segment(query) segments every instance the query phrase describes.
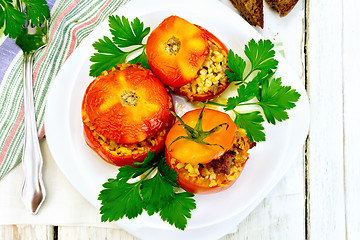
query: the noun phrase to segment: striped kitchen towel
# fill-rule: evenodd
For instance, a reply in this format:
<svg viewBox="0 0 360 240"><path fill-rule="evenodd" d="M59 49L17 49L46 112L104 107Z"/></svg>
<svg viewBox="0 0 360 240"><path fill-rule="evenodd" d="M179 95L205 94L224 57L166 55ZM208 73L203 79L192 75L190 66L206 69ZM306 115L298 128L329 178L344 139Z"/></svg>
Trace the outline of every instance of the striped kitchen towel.
<svg viewBox="0 0 360 240"><path fill-rule="evenodd" d="M44 115L48 90L50 84L63 64L77 46L96 26L110 15L119 7L130 0L57 0L51 10L51 17L49 39L48 46L37 52L34 62L34 71L33 76L34 86L35 104L38 132L40 138L44 136ZM11 57L11 53L4 54L5 49L14 48L14 41L7 40L0 42L0 69L7 67L0 76L1 80L0 89L0 179L21 161L23 145L24 130L23 117L24 113L23 108L22 58L21 51L15 56L11 63L7 63Z"/></svg>

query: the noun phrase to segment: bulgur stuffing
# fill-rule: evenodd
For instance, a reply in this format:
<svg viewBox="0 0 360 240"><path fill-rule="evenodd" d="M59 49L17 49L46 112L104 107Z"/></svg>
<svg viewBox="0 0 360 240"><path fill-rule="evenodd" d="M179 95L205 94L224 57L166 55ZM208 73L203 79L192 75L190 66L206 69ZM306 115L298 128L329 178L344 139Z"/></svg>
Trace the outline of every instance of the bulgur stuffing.
<svg viewBox="0 0 360 240"><path fill-rule="evenodd" d="M84 121L84 122L89 128L91 130L92 134L101 145L108 151L112 154L115 155L126 155L128 156L150 151L150 148L156 146L160 141L166 133L166 130L164 129L158 132L153 136L146 139L138 143L130 144L120 144L101 135L96 132L94 126L93 126L88 118L87 117Z"/></svg>
<svg viewBox="0 0 360 240"><path fill-rule="evenodd" d="M230 182L238 178L243 169L244 165L248 158L248 150L251 144L249 140L246 136L245 130L237 128L235 135L236 136L232 147L219 159L214 160L206 164L196 164L184 163L180 162L174 158L171 159L171 164L176 168L175 170L180 174L190 181L195 182L200 185L212 187L219 186L226 186Z"/></svg>
<svg viewBox="0 0 360 240"><path fill-rule="evenodd" d="M180 87L180 91L185 92L189 92L193 94L201 94L209 92L209 91L215 95L216 95L220 86L223 85L225 86L227 82L227 77L225 71L228 65L227 60L227 55L225 51L213 42L208 41L209 45L209 53L202 66L195 77L193 81L184 86Z"/></svg>

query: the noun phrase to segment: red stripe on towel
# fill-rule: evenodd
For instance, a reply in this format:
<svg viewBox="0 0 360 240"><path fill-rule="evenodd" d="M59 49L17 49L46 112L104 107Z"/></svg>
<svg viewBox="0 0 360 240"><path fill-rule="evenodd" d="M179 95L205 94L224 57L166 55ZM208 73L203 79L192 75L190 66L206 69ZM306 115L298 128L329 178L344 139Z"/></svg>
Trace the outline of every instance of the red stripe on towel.
<svg viewBox="0 0 360 240"><path fill-rule="evenodd" d="M103 11L109 4L112 1L110 0L98 11L98 12L95 16L95 17L84 23L80 25L73 29L71 36L71 41L70 45L69 50L65 59L65 62L67 59L71 54L74 50L76 45L76 34L78 31L80 29L93 23L98 19L100 15Z"/></svg>
<svg viewBox="0 0 360 240"><path fill-rule="evenodd" d="M74 0L60 15L55 23L53 28L52 29L52 33L51 31L50 38L48 44L46 48L46 51L42 58L39 61L39 62L36 67L33 74L33 82L35 82L35 80L38 74L39 69L45 58L48 52L48 47L49 45L52 41L57 30L63 19L81 0Z"/></svg>
<svg viewBox="0 0 360 240"><path fill-rule="evenodd" d="M2 152L0 154L0 167L2 163L8 150L13 139L15 134L16 133L23 118L24 114L24 104L22 104L21 107L19 115L7 139L6 140L4 147L2 150Z"/></svg>

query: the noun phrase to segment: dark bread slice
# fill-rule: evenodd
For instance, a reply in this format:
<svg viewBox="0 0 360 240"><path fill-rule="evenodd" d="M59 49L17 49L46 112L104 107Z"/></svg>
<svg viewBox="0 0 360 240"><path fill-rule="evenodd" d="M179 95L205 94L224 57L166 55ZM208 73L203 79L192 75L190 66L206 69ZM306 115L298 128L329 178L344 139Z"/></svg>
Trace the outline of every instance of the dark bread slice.
<svg viewBox="0 0 360 240"><path fill-rule="evenodd" d="M264 21L263 8L263 0L230 0L234 7L238 10L240 14L248 23L252 25L259 26L263 28Z"/></svg>
<svg viewBox="0 0 360 240"><path fill-rule="evenodd" d="M266 0L270 7L274 8L276 11L280 13L280 17L284 17L285 16L291 11L298 1L299 0Z"/></svg>

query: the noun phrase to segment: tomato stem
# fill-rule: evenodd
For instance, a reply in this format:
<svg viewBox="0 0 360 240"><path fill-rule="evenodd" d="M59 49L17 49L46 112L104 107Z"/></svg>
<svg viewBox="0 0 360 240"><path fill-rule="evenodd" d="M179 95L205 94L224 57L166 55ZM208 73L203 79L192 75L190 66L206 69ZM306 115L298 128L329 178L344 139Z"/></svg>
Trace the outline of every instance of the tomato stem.
<svg viewBox="0 0 360 240"><path fill-rule="evenodd" d="M214 144L206 142L203 140L213 133L217 132L218 131L223 127L221 126L226 126L226 130L229 126L230 125L226 123L222 123L214 127L209 131L204 131L202 127L202 121L205 108L206 104L205 104L201 111L199 116L195 127L193 128L185 123L176 113L168 109L173 115L177 118L184 129L187 135L188 136L180 136L176 138L173 142L171 142L168 148L170 152L170 146L174 143L179 140L184 139L190 140L198 143L213 146L218 146L224 149L223 146L222 146L218 144Z"/></svg>

